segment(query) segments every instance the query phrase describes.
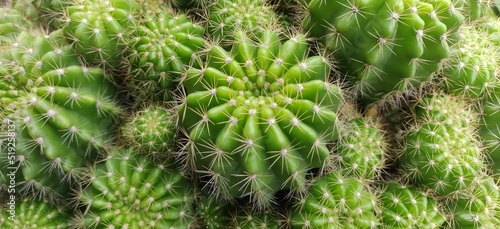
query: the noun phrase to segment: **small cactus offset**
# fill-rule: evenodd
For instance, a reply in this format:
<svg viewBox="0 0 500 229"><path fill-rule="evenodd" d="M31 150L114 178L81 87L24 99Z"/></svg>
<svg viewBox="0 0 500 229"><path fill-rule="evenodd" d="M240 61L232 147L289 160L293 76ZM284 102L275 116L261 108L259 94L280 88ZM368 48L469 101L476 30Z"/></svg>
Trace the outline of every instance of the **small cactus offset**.
<svg viewBox="0 0 500 229"><path fill-rule="evenodd" d="M55 200L60 200L61 195L66 196L71 184L75 185L82 174L82 169L92 162L99 153L112 138L117 118L122 112L115 99L115 87L106 77L102 69L89 68L81 64L70 46L65 44L60 30L45 36L36 36L23 32L18 38L15 46L10 47L1 59L0 71L4 77L0 78L1 90L2 97L0 101L6 118L10 118L15 125L16 139L16 154L18 165L22 171L22 180L17 184L23 193L34 193Z"/></svg>
<svg viewBox="0 0 500 229"><path fill-rule="evenodd" d="M236 36L238 32L243 31L250 37L259 37L261 33L268 29L279 30L279 20L277 15L266 0L217 0L208 6L207 11L209 21L207 27L209 33L212 38L217 41L221 41L224 45L226 44L231 45L237 37Z"/></svg>
<svg viewBox="0 0 500 229"><path fill-rule="evenodd" d="M362 179L372 180L379 175L384 166L387 145L385 141L384 133L380 127L381 124L373 117L359 117L348 121L341 129L340 141L336 149L336 153L335 158L339 166L339 170L346 176L353 176Z"/></svg>
<svg viewBox="0 0 500 229"><path fill-rule="evenodd" d="M121 148L111 150L108 158L94 166L89 173L89 184L77 196L86 209L75 217L72 221L75 228L156 228L160 229L169 228L188 228L194 221L194 185L180 173L176 169L172 164L165 164L155 165L146 157L138 156L134 148Z"/></svg>
<svg viewBox="0 0 500 229"><path fill-rule="evenodd" d="M499 214L500 210L500 192L498 182L493 178L489 176L478 177L467 190L460 191L457 196L453 196L444 201L448 215L448 221L445 228L462 229L497 228L500 224L500 218Z"/></svg>
<svg viewBox="0 0 500 229"><path fill-rule="evenodd" d="M403 138L403 151L399 157L400 164L407 178L413 183L431 190L439 196L447 196L469 187L485 168L484 159L480 143L476 138L477 116L465 101L442 93L437 93L433 95L425 96L419 101L415 110L416 123L408 130Z"/></svg>
<svg viewBox="0 0 500 229"><path fill-rule="evenodd" d="M218 201L217 199L213 198L208 194L202 193L199 197L197 201L197 216L199 223L203 228L210 229L222 229L227 228L231 220L231 210L229 202Z"/></svg>
<svg viewBox="0 0 500 229"><path fill-rule="evenodd" d="M450 55L450 45L454 43L456 39L452 39L464 18L451 0L424 1L414 0L406 1L392 0L388 1L374 0L365 1L355 0L339 0L335 1L313 0L307 4L306 18L302 21L304 28L313 37L317 38L328 48L339 63L341 72L346 75L345 80L352 88L363 104L368 105L374 104L381 100L390 99L422 86L426 82L430 81L442 65L441 61Z"/></svg>
<svg viewBox="0 0 500 229"><path fill-rule="evenodd" d="M128 45L128 37L132 28L136 28L137 19L139 18L137 1L131 0L111 0L107 1L91 0L79 0L70 6L65 8L66 12L64 20L63 30L66 38L87 63L97 66L101 66L113 70L120 68Z"/></svg>
<svg viewBox="0 0 500 229"><path fill-rule="evenodd" d="M62 229L69 228L69 217L72 213L70 211L59 206L54 205L46 200L42 200L31 197L25 197L27 198L14 200L5 204L0 212L0 227L8 229L27 228Z"/></svg>
<svg viewBox="0 0 500 229"><path fill-rule="evenodd" d="M188 137L185 149L186 153L187 168L198 173L217 197L225 199L248 196L258 208L269 206L273 201L273 195L279 190L285 189L295 191L303 190L305 186L305 177L309 169L325 167L330 153L327 147L328 142L337 138L337 117L336 112L343 98L339 87L328 81L329 67L327 60L321 56L308 57L307 45L304 35L299 34L289 38L285 43L281 44L277 34L268 30L255 42L246 37L245 33L241 32L237 41L229 52L218 46L212 46L207 55L208 60L200 69L192 68L187 71L183 84L187 94L179 111L180 125Z"/></svg>
<svg viewBox="0 0 500 229"><path fill-rule="evenodd" d="M131 119L124 124L122 131L123 139L125 143L134 147L140 152L156 158L166 158L170 156L170 151L174 144L174 140L176 128L177 114L176 112L156 105L150 105L143 109L138 110Z"/></svg>
<svg viewBox="0 0 500 229"><path fill-rule="evenodd" d="M299 229L314 228L318 229L345 228L368 228L372 229L377 228L380 224L377 211L377 201L378 197L369 189L363 181L356 178L345 176L339 172L333 171L313 181L311 185L308 189L308 193L304 195L300 195L294 199L291 216L289 220L292 229Z"/></svg>
<svg viewBox="0 0 500 229"><path fill-rule="evenodd" d="M158 102L167 101L172 99L172 91L177 87L180 80L180 76L186 67L193 64L198 52L204 48L205 42L203 38L204 31L203 27L194 23L184 14L177 14L162 4L159 9L163 12L147 12L143 19L137 26L132 33L130 40L129 55L128 59L131 65L130 79L128 81L129 90L135 100L135 104L140 104L146 102Z"/></svg>
<svg viewBox="0 0 500 229"><path fill-rule="evenodd" d="M434 198L421 191L415 187L404 185L396 181L389 181L383 184L383 187L380 191L380 202L381 206L380 211L383 225L379 228L398 228L402 229L411 228L425 228L434 229L441 228L444 224L446 220L445 216L437 202Z"/></svg>
<svg viewBox="0 0 500 229"><path fill-rule="evenodd" d="M478 29L473 25L467 25L460 28L459 33L461 36L460 42L452 46L452 51L451 55L444 65L443 71L439 78L440 78L444 87L446 92L460 97L476 99L483 97L484 94L487 94L493 82L497 80L496 77L498 66L497 53L493 44L487 38L490 36L485 31Z"/></svg>

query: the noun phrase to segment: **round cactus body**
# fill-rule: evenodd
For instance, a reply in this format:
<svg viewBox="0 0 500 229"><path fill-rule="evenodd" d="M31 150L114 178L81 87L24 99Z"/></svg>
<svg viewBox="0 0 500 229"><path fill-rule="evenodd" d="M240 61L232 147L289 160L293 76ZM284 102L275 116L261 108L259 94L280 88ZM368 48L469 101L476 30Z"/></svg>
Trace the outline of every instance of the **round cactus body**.
<svg viewBox="0 0 500 229"><path fill-rule="evenodd" d="M368 105L376 103L382 99L388 99L394 96L422 86L424 82L431 80L433 76L441 67L441 61L450 55L450 46L454 41L454 34L463 21L463 17L451 0L425 1L414 0L406 1L392 0L388 1L372 0L367 1L351 0L328 1L320 0L311 0L307 6L307 16L303 21L304 28L310 32L311 36L320 39L333 54L335 58L339 63L340 69L346 76L345 80L354 90L363 104Z"/></svg>
<svg viewBox="0 0 500 229"><path fill-rule="evenodd" d="M88 63L112 69L117 69L121 62L123 61L128 42L127 38L132 28L136 27L139 8L137 2L130 0L111 0L107 1L91 0L89 1L81 0L66 8L67 13L63 30L66 38L71 43L73 47L83 58Z"/></svg>
<svg viewBox="0 0 500 229"><path fill-rule="evenodd" d="M221 42L231 44L239 31L244 31L247 35L251 37L255 36L259 37L261 33L268 29L278 30L280 28L276 25L278 22L278 16L266 1L267 0L217 0L207 8L207 12L209 20L207 30L213 39L223 41Z"/></svg>
<svg viewBox="0 0 500 229"><path fill-rule="evenodd" d="M357 178L370 180L379 174L384 165L386 145L382 130L381 130L377 121L372 118L356 118L349 121L343 129L340 139L340 143L337 148L338 154L336 158L338 162L340 169L344 175L357 177Z"/></svg>
<svg viewBox="0 0 500 229"><path fill-rule="evenodd" d="M253 42L242 33L239 40L229 52L218 46L212 47L208 54L208 61L202 69L193 68L188 70L183 83L187 93L184 103L179 111L180 122L189 138L186 148L188 152L188 167L201 175L213 190L214 195L226 199L247 196L258 206L268 206L272 201L274 193L282 189L300 190L304 188L306 174L309 169L325 167L325 160L329 155L328 142L337 138L336 111L343 97L338 86L327 82L329 67L324 57L316 56L307 58L307 44L303 35L298 35L281 44L277 35L271 31L266 31L258 43Z"/></svg>
<svg viewBox="0 0 500 229"><path fill-rule="evenodd" d="M497 182L491 177L485 176L475 180L473 184L466 190L459 192L457 198L453 197L445 201L447 211L448 209L449 217L448 228L456 228L463 229L468 228L473 229L478 228L496 228L500 223L500 217L498 213L500 209L500 192Z"/></svg>
<svg viewBox="0 0 500 229"><path fill-rule="evenodd" d="M169 151L173 145L176 125L176 112L158 106L152 105L148 107L137 111L133 118L124 125L123 130L123 136L126 143L131 145L138 149L141 152L154 157L162 157L169 156Z"/></svg>
<svg viewBox="0 0 500 229"><path fill-rule="evenodd" d="M74 219L73 223L79 227L92 228L156 228L160 229L169 228L189 228L193 221L194 188L191 181L189 181L170 164L160 165L153 164L148 158L137 156L134 148L125 149L121 148L112 150L109 156L105 161L94 166L89 175L89 184L79 195L82 204L87 205L87 210Z"/></svg>
<svg viewBox="0 0 500 229"><path fill-rule="evenodd" d="M360 179L344 176L339 172L330 172L322 177L313 181L306 194L299 197L294 200L294 205L290 219L291 228L295 229L318 228L316 229L348 228L352 229L357 228L377 228L380 223L376 212L377 198L365 185Z"/></svg>
<svg viewBox="0 0 500 229"><path fill-rule="evenodd" d="M483 94L487 94L492 83L496 80L496 73L498 66L498 61L496 57L497 53L491 42L484 38L489 36L487 33L477 29L472 25L468 26L462 26L460 30L461 37L460 42L452 46L452 54L444 66L441 78L447 93L474 99L481 98Z"/></svg>
<svg viewBox="0 0 500 229"><path fill-rule="evenodd" d="M2 97L0 101L7 118L11 118L16 134L16 157L22 171L23 179L19 184L24 193L35 192L48 198L57 200L62 195L67 195L70 184L81 176L82 169L91 163L112 137L116 118L121 112L115 101L115 88L101 69L84 67L80 62L70 46L65 44L60 30L45 36L34 36L23 32L18 38L15 46L12 46L1 60L0 70L3 76L0 80Z"/></svg>
<svg viewBox="0 0 500 229"><path fill-rule="evenodd" d="M56 229L62 229L69 228L69 214L68 210L61 208L48 202L50 201L36 199L32 197L26 197L28 198L14 200L4 205L2 211L0 211L0 227L9 229L26 228Z"/></svg>
<svg viewBox="0 0 500 229"><path fill-rule="evenodd" d="M138 26L131 35L129 51L129 59L131 66L131 78L129 84L130 93L135 97L135 103L140 104L146 101L152 102L153 101L160 102L170 100L172 91L177 87L181 73L185 70L186 66L193 64L196 53L204 47L205 41L202 37L204 32L204 28L191 22L184 14L177 15L164 7L164 12L156 13L150 13Z"/></svg>
<svg viewBox="0 0 500 229"><path fill-rule="evenodd" d="M252 207L246 206L242 206L232 212L229 228L246 229L253 229L257 228L262 229L276 229L283 228L284 224L284 219L283 215L279 213L276 209L267 209L263 211L257 211L252 210Z"/></svg>
<svg viewBox="0 0 500 229"><path fill-rule="evenodd" d="M437 94L424 97L417 106L416 113L417 123L406 134L403 139L404 149L400 156L400 163L408 178L414 183L432 190L439 196L447 196L469 187L485 167L481 147L474 134L477 125L475 115L465 101L443 94Z"/></svg>
<svg viewBox="0 0 500 229"><path fill-rule="evenodd" d="M227 225L229 225L231 219L230 206L227 202L218 201L214 198L207 194L202 194L197 202L197 208L198 216L200 223L204 228L209 229L220 229L227 228Z"/></svg>
<svg viewBox="0 0 500 229"><path fill-rule="evenodd" d="M439 206L436 200L414 187L403 185L397 182L392 181L385 184L380 196L382 222L383 226L380 228L402 228L440 228L445 223L446 219Z"/></svg>

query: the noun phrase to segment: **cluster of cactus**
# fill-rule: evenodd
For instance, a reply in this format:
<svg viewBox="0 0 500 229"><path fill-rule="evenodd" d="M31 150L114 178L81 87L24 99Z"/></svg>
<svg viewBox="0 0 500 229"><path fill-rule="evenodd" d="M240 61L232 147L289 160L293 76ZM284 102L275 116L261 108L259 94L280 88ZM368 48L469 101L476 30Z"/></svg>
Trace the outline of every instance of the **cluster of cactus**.
<svg viewBox="0 0 500 229"><path fill-rule="evenodd" d="M490 0L99 0L14 0L0 11L0 228L158 228L163 229L276 228L476 228L500 228L500 75L500 5Z"/></svg>
<svg viewBox="0 0 500 229"><path fill-rule="evenodd" d="M232 199L236 197L249 196L258 207L268 207L273 201L273 195L281 189L302 190L305 186L305 177L309 169L325 167L325 162L329 155L328 142L337 138L336 110L342 101L342 95L339 87L328 82L329 66L327 60L321 56L308 57L307 44L304 35L300 34L290 37L283 45L275 32L268 30L262 34L257 42L250 40L243 31L238 34L238 38L230 51L225 51L221 46L212 46L207 54L207 61L201 69L193 68L187 70L183 84L187 94L179 111L180 125L189 138L185 147L187 154L187 166L196 171L203 177L215 196L225 199Z"/></svg>

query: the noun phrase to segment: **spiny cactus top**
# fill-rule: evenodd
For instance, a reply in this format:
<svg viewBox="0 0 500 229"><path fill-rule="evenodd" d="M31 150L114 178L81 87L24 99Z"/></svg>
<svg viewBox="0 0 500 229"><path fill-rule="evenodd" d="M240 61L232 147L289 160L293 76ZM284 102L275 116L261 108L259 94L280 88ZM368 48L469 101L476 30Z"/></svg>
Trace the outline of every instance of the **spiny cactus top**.
<svg viewBox="0 0 500 229"><path fill-rule="evenodd" d="M29 228L52 229L65 229L69 228L69 220L70 212L66 209L54 205L45 200L41 200L30 197L22 199L18 199L1 207L2 211L0 211L0 227L8 229ZM16 208L10 208L10 206L14 206Z"/></svg>
<svg viewBox="0 0 500 229"><path fill-rule="evenodd" d="M255 42L247 38L243 32L239 33L239 38L230 51L225 51L221 46L212 46L207 56L208 60L201 69L193 68L187 71L183 84L187 93L179 113L181 124L190 138L186 149L190 155L190 169L195 170L207 181L214 191L214 195L227 199L248 195L257 206L268 206L271 202L273 193L281 189L303 189L307 170L314 168L322 168L329 153L326 143L336 138L336 111L342 99L339 87L328 82L329 66L326 59L320 56L308 57L307 45L305 36L300 34L292 37L282 44L277 34L271 31L267 31Z"/></svg>
<svg viewBox="0 0 500 229"><path fill-rule="evenodd" d="M231 44L235 38L236 33L242 30L250 36L259 36L259 34L268 29L279 30L278 21L278 17L273 10L265 0L217 0L207 8L209 21L208 24L208 31L212 38L223 41L225 43Z"/></svg>
<svg viewBox="0 0 500 229"><path fill-rule="evenodd" d="M416 106L416 123L407 132L403 140L404 149L400 156L400 163L409 179L414 183L434 191L438 196L447 196L464 189L471 185L485 167L481 146L476 138L477 116L466 102L454 97L439 93L423 97Z"/></svg>
<svg viewBox="0 0 500 229"><path fill-rule="evenodd" d="M115 101L115 87L106 77L102 69L89 68L81 64L71 47L65 43L60 30L45 36L34 36L23 32L12 47L0 57L0 92L2 96L0 101L4 114L15 123L17 136L16 147L16 153L19 165L22 169L24 179L22 183L24 191L38 190L43 194L51 194L56 190L67 189L67 182L79 176L82 168L95 158L98 153L111 138L116 118L121 112Z"/></svg>
<svg viewBox="0 0 500 229"><path fill-rule="evenodd" d="M89 175L89 185L78 195L83 205L87 205L87 211L80 214L72 221L77 227L94 228L137 228L180 229L189 228L193 220L194 185L192 181L188 181L172 164L165 164L155 165L146 157L138 156L134 148L119 148L111 151L109 156L105 161L94 166Z"/></svg>
<svg viewBox="0 0 500 229"><path fill-rule="evenodd" d="M123 60L123 55L126 50L128 43L127 37L133 27L134 29L138 15L138 6L136 1L132 0L108 0L104 1L96 0L79 0L72 5L66 8L67 13L63 30L66 37L73 46L73 47L88 63L113 69L117 69L120 64Z"/></svg>
<svg viewBox="0 0 500 229"><path fill-rule="evenodd" d="M423 82L430 80L432 75L440 69L441 61L450 55L449 45L453 42L451 38L462 23L463 17L455 6L453 0L410 0L406 1L394 0L383 1L379 0L338 0L334 1L312 0L307 7L308 15L303 21L306 31L323 42L339 62L342 71L346 76L346 80L353 88L364 104L372 104L380 100L416 87L420 87Z"/></svg>
<svg viewBox="0 0 500 229"><path fill-rule="evenodd" d="M346 228L367 228L371 229L378 228L379 224L379 220L376 215L377 198L368 188L362 180L355 178L344 176L339 172L329 172L329 173L313 181L306 195L302 195L294 199L291 215L289 220L293 229L306 229L313 228L317 229Z"/></svg>
<svg viewBox="0 0 500 229"><path fill-rule="evenodd" d="M174 144L174 140L176 124L177 114L175 111L166 109L156 105L152 105L143 109L137 110L131 120L125 123L122 130L125 143L134 146L141 152L158 159L163 158L167 158L171 149Z"/></svg>
<svg viewBox="0 0 500 229"><path fill-rule="evenodd" d="M129 88L137 103L142 103L145 101L165 101L170 99L171 93L176 87L181 74L188 65L192 64L197 52L201 50L204 46L205 42L203 38L204 28L191 22L186 15L182 14L177 15L168 8L160 7L165 12L157 13L148 13L133 32L130 39L129 55L128 59L132 67Z"/></svg>

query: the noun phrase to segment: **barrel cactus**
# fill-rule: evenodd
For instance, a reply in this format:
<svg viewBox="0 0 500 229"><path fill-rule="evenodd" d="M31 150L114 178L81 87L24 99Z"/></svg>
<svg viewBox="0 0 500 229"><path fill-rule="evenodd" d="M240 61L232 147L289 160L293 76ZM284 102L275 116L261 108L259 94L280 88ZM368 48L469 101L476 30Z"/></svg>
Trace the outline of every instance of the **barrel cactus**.
<svg viewBox="0 0 500 229"><path fill-rule="evenodd" d="M413 186L408 186L396 181L390 181L382 185L380 197L382 225L381 228L434 228L441 228L444 224L446 220L445 216L441 209L441 207L435 199L417 188Z"/></svg>
<svg viewBox="0 0 500 229"><path fill-rule="evenodd" d="M408 130L403 138L403 151L399 158L401 166L408 179L414 183L431 190L439 196L447 196L469 187L485 168L484 158L479 141L476 137L477 115L466 101L440 93L424 97L419 101L415 112L416 123Z"/></svg>
<svg viewBox="0 0 500 229"><path fill-rule="evenodd" d="M116 70L124 60L124 56L129 40L127 39L132 28L136 28L139 7L137 1L129 0L113 0L105 1L92 0L88 1L78 1L70 6L65 8L66 12L63 26L63 30L66 38L87 63L97 66L105 67L112 70Z"/></svg>
<svg viewBox="0 0 500 229"><path fill-rule="evenodd" d="M292 210L289 221L292 229L297 229L315 228L319 229L336 228L377 228L380 224L377 214L377 197L363 181L356 178L348 177L343 175L339 172L333 171L313 181L306 195L301 195L294 199Z"/></svg>
<svg viewBox="0 0 500 229"><path fill-rule="evenodd" d="M421 86L432 79L435 74L441 69L443 60L450 56L450 45L456 41L455 36L456 31L463 22L464 18L452 0L419 0L401 1L393 0L387 1L371 0L367 1L351 0L326 1L322 0L311 0L306 7L306 16L303 21L303 25L306 31L323 43L339 63L340 69L345 76L346 83L352 87L355 93L364 105L371 105L377 103L381 100L390 100Z"/></svg>
<svg viewBox="0 0 500 229"><path fill-rule="evenodd" d="M42 36L31 35L25 32L19 35L15 46L10 47L0 59L2 76L0 80L2 96L0 100L5 117L10 119L15 126L16 138L16 157L22 172L22 180L18 184L22 193L32 193L56 200L60 200L61 195L66 197L71 184L78 184L77 180L81 177L84 168L91 163L112 138L117 118L121 113L121 108L117 105L115 88L102 69L87 67L81 63L69 45L65 43L60 29L48 35Z"/></svg>
<svg viewBox="0 0 500 229"><path fill-rule="evenodd" d="M124 143L135 147L138 151L158 159L162 158L166 158L170 156L170 152L174 144L175 131L176 127L177 116L176 112L156 105L151 105L135 112L135 114L123 126L122 132Z"/></svg>
<svg viewBox="0 0 500 229"><path fill-rule="evenodd" d="M342 94L338 86L328 81L329 69L328 61L322 56L307 57L307 45L305 36L300 34L291 37L282 45L277 34L268 30L255 43L247 37L244 32L239 33L239 38L230 51L226 51L220 46L211 47L207 55L207 61L201 69L193 68L188 70L183 81L186 95L179 110L180 125L188 138L185 147L187 168L198 173L212 190L214 196L225 199L247 196L259 207L269 206L273 201L273 194L282 189L299 191L305 188L305 175L310 168L324 168L329 155L328 142L337 138L336 112L342 100Z"/></svg>
<svg viewBox="0 0 500 229"><path fill-rule="evenodd" d="M26 198L15 200L3 206L4 210L0 212L0 227L5 228L52 228L56 229L69 228L70 224L68 219L71 214L71 212L63 207L54 205L48 201L43 199L42 200L31 197L26 197Z"/></svg>
<svg viewBox="0 0 500 229"><path fill-rule="evenodd" d="M89 173L88 186L76 195L86 210L78 214L72 221L75 226L81 228L112 228L116 227L125 228L188 228L194 222L193 217L194 188L190 181L177 171L173 164L154 164L146 157L139 156L134 148L118 148L110 151L108 157L102 162L94 166Z"/></svg>
<svg viewBox="0 0 500 229"><path fill-rule="evenodd" d="M140 22L131 34L128 60L131 66L130 78L128 81L128 87L131 94L135 100L135 104L141 104L145 102L158 102L167 101L172 99L172 92L177 86L180 80L180 76L187 66L193 64L198 52L204 48L205 40L203 39L204 29L203 27L194 23L184 14L177 14L164 5L160 5L161 12L157 12L153 10L146 12L145 18Z"/></svg>

